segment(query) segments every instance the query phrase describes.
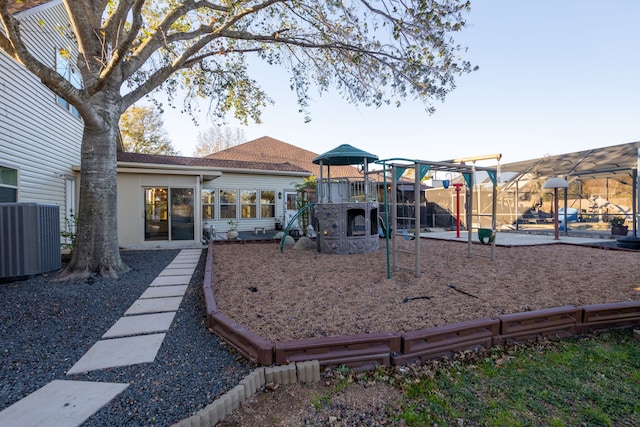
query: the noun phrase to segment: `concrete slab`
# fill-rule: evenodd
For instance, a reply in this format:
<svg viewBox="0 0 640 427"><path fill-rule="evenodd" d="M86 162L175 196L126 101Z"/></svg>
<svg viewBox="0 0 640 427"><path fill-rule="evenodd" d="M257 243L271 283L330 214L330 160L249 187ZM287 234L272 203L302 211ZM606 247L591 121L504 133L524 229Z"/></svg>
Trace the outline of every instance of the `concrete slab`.
<svg viewBox="0 0 640 427"><path fill-rule="evenodd" d="M129 386L128 384L55 380L0 412L0 427L33 427L50 426L65 427L78 426Z"/></svg>
<svg viewBox="0 0 640 427"><path fill-rule="evenodd" d="M201 254L187 254L183 255L179 255L174 258L174 261L191 261L191 262L195 261L199 261L201 257Z"/></svg>
<svg viewBox="0 0 640 427"><path fill-rule="evenodd" d="M99 341L90 348L85 355L66 373L68 375L101 369L145 363L150 363L154 361L166 334L162 333L159 334L145 335L132 337L108 339Z"/></svg>
<svg viewBox="0 0 640 427"><path fill-rule="evenodd" d="M143 299L153 298L168 297L175 297L184 296L188 287L187 285L179 285L173 286L169 285L167 286L159 286L151 287L147 288L143 294L138 298Z"/></svg>
<svg viewBox="0 0 640 427"><path fill-rule="evenodd" d="M192 256L199 256L203 253L201 249L183 249L176 257L176 258Z"/></svg>
<svg viewBox="0 0 640 427"><path fill-rule="evenodd" d="M173 263L185 263L189 262L191 263L195 263L199 262L201 256L197 255L195 256L179 256L175 258L172 262Z"/></svg>
<svg viewBox="0 0 640 427"><path fill-rule="evenodd" d="M125 315L147 314L164 312L177 311L183 297L165 297L163 298L141 299L136 300L132 305L125 313Z"/></svg>
<svg viewBox="0 0 640 427"><path fill-rule="evenodd" d="M191 268L195 269L198 265L198 261L184 260L178 260L176 261L172 261L165 269L186 268Z"/></svg>
<svg viewBox="0 0 640 427"><path fill-rule="evenodd" d="M194 268L166 268L161 272L159 273L158 277L169 276L176 276L193 275L193 274L195 270Z"/></svg>
<svg viewBox="0 0 640 427"><path fill-rule="evenodd" d="M178 276L159 276L154 279L150 285L151 286L156 286L179 285L186 285L190 282L192 275L182 275Z"/></svg>
<svg viewBox="0 0 640 427"><path fill-rule="evenodd" d="M198 255L202 253L202 249L192 248L194 249L184 249L177 255L179 256L185 254L198 254Z"/></svg>
<svg viewBox="0 0 640 427"><path fill-rule="evenodd" d="M560 236L560 240L555 240L553 235L541 235L507 232L496 232L496 246L524 246L554 244L584 244L602 242L602 239L598 238ZM468 237L468 232L465 231L460 233L460 238L456 238L456 231L446 231L444 232L432 232L420 233L420 238L447 240L465 242L466 244ZM479 242L476 232L472 232L472 241L475 243Z"/></svg>
<svg viewBox="0 0 640 427"><path fill-rule="evenodd" d="M111 338L153 333L168 331L175 316L176 312L169 312L165 313L160 313L139 315L124 317L120 318L101 338Z"/></svg>

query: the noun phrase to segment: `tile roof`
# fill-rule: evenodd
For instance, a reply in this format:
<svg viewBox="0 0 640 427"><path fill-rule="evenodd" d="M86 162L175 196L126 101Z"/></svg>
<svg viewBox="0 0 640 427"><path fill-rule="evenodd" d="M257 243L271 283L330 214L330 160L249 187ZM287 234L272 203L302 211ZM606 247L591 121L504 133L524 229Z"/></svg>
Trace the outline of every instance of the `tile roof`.
<svg viewBox="0 0 640 427"><path fill-rule="evenodd" d="M52 0L8 0L7 10L12 15L35 7L49 2Z"/></svg>
<svg viewBox="0 0 640 427"><path fill-rule="evenodd" d="M298 173L302 174L311 172L305 169L287 162L272 163L272 162L244 160L234 160L192 157L170 156L123 152L117 152L117 158L118 162L123 162L162 165L169 165L195 167L217 169L227 169L250 170L275 172Z"/></svg>
<svg viewBox="0 0 640 427"><path fill-rule="evenodd" d="M320 166L312 163L312 159L318 156L318 154L287 143L267 136L264 136L212 154L206 157L210 159L227 160L255 161L281 163L286 162L310 171L316 176L320 177ZM357 168L350 166L331 166L331 175L334 177L362 177ZM326 174L326 167L322 174Z"/></svg>

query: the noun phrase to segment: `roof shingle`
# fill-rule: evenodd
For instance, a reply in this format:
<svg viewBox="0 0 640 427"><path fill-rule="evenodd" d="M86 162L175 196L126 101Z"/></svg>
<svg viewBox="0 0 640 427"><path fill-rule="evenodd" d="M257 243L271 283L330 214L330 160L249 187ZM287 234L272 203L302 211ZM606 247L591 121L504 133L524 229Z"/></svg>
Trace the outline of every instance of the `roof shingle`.
<svg viewBox="0 0 640 427"><path fill-rule="evenodd" d="M312 160L319 155L318 154L287 143L264 135L263 137L252 140L212 154L206 157L210 159L225 160L257 161L261 162L288 163L295 165L303 169L308 170L316 176L320 176L320 165L313 164ZM362 177L357 168L350 166L331 166L331 175L334 177Z"/></svg>
<svg viewBox="0 0 640 427"><path fill-rule="evenodd" d="M249 161L205 158L191 157L157 155L123 152L117 152L117 161L122 162L183 166L220 169L258 170L265 171L282 172L309 173L309 171L298 166L287 162L275 163L260 161Z"/></svg>

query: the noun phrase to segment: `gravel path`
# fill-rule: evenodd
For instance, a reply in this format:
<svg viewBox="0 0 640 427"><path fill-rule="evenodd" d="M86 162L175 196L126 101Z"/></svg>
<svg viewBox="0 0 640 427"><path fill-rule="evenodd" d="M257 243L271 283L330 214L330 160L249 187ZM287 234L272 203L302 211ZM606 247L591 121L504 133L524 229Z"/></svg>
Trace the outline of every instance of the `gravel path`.
<svg viewBox="0 0 640 427"><path fill-rule="evenodd" d="M0 411L56 379L127 383L129 387L87 421L83 426L167 426L189 417L235 386L251 370L251 366L208 331L201 288L206 251L202 256L182 303L154 363L102 370L71 376L64 375L84 354L124 313L172 259L178 254L179 250L129 251L121 253L125 262L133 269L116 280L96 277L80 281L55 282L52 276L43 275L24 281L0 284L0 350L2 361L0 365Z"/></svg>

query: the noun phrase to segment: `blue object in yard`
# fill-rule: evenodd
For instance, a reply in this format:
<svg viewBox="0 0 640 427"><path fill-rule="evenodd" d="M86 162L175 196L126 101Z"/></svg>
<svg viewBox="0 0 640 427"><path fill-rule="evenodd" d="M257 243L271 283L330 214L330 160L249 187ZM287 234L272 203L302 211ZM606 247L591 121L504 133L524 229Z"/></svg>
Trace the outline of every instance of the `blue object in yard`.
<svg viewBox="0 0 640 427"><path fill-rule="evenodd" d="M578 220L578 209L574 208L567 208L566 211L567 218L567 222L577 222ZM558 208L558 218L559 222L564 222L565 212L564 208L560 208L559 210Z"/></svg>

